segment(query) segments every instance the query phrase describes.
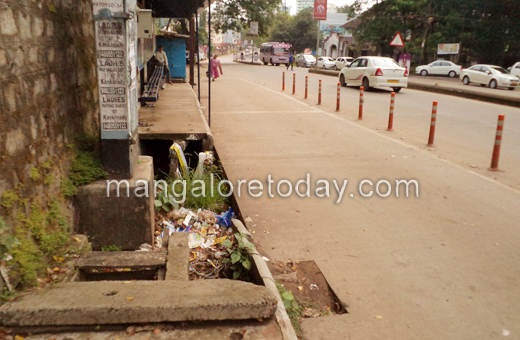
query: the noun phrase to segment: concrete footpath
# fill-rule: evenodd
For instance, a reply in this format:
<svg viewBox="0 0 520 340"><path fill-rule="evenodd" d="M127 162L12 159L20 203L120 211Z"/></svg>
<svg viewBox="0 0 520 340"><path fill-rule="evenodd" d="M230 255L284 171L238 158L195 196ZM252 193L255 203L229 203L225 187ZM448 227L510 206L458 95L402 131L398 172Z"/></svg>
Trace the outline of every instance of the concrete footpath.
<svg viewBox="0 0 520 340"><path fill-rule="evenodd" d="M520 218L520 191L496 181L502 174L484 175L445 159L424 146L418 147L403 134L386 135L375 130L372 120L376 110L371 108L363 124L353 121L354 112L339 114L333 113L334 81L325 79L326 96L322 107L315 105L315 97L304 102L300 83L297 96L281 92L281 67L251 67L223 59L224 75L212 83L212 127L216 147L229 179L236 186L237 180L259 180L263 185L259 199L248 195L243 183L241 194L235 193L242 212L254 220L248 225L271 261L314 260L339 298L346 303L348 314L306 319L302 323L306 340L367 339L409 340L424 339L501 339L507 334L512 338L520 338L520 234L518 230ZM283 178L293 184L311 175L309 197L298 197L294 193L285 199L275 191ZM405 112L405 102L425 94L411 90L399 97L401 121L413 121L412 112ZM416 180L419 184L419 198L412 189L408 198L403 195L404 185L396 198L395 180ZM474 123L471 100L453 97L443 99L447 104L467 107L468 124ZM387 198L375 194L375 182L387 179L393 187ZM328 180L330 185L330 197L318 198L315 192L318 179ZM384 101L383 116L387 113L387 94L375 91L369 102ZM371 198L361 196L358 185L366 178L374 183L362 187L365 194L373 190ZM341 187L349 179L343 195L339 201L333 180ZM506 107L497 105L490 116L496 124L496 112ZM274 182L269 198L267 181L269 174ZM286 183L280 186L283 194L289 190ZM349 98L350 89L341 90ZM512 181L518 181L518 175L512 175ZM309 281L302 289L311 289ZM490 156L485 149L486 164ZM388 191L383 184L381 193ZM466 153L461 145L460 154ZM303 184L299 192L306 191Z"/></svg>
<svg viewBox="0 0 520 340"><path fill-rule="evenodd" d="M429 76L425 77L411 75L409 79L408 84L408 88L418 90L456 96L464 98L477 100L516 107L520 107L520 90L510 91L506 89L493 89L480 86L476 84L467 85L463 85L459 78L437 77L433 77ZM335 77L339 77L339 71L325 70L319 70L309 69L309 73L321 74Z"/></svg>

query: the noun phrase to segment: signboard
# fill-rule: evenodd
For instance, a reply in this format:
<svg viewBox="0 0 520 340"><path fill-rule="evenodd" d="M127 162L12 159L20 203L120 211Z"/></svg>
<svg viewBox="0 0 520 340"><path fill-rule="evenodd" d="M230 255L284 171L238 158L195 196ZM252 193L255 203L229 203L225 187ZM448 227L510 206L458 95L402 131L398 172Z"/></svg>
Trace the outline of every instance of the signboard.
<svg viewBox="0 0 520 340"><path fill-rule="evenodd" d="M409 72L410 72L411 60L411 55L407 53L404 53L399 55L399 59L398 60L399 66L406 68L408 71Z"/></svg>
<svg viewBox="0 0 520 340"><path fill-rule="evenodd" d="M345 29L340 26L322 25L320 25L320 31L325 33L329 35L333 33L337 33L338 35L342 35L345 33Z"/></svg>
<svg viewBox="0 0 520 340"><path fill-rule="evenodd" d="M250 22L250 35L258 35L258 33L259 29L258 22Z"/></svg>
<svg viewBox="0 0 520 340"><path fill-rule="evenodd" d="M394 37L390 43L389 45L391 46L398 47L404 47L404 43L401 34L398 32Z"/></svg>
<svg viewBox="0 0 520 340"><path fill-rule="evenodd" d="M460 44L439 44L438 46L438 50L437 54L441 55L442 54L459 54Z"/></svg>
<svg viewBox="0 0 520 340"><path fill-rule="evenodd" d="M327 0L315 0L314 3L314 20L327 20Z"/></svg>

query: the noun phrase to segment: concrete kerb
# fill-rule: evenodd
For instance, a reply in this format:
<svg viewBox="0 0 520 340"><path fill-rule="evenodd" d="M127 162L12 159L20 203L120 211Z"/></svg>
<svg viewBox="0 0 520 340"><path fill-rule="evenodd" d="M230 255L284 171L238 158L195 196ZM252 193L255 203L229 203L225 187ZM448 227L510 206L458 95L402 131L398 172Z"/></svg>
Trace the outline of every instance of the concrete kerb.
<svg viewBox="0 0 520 340"><path fill-rule="evenodd" d="M277 307L275 315L278 323L282 332L283 338L285 340L298 340L298 339L288 315L271 273L263 257L255 250L249 253L250 254L255 264L259 274L263 281L266 288L268 288L275 296L277 300ZM240 220L233 219L232 222L239 233L246 235L253 240L253 238L247 229ZM248 242L246 239L244 242Z"/></svg>
<svg viewBox="0 0 520 340"><path fill-rule="evenodd" d="M454 96L498 104L515 107L520 107L520 99L511 98L490 94L484 94L466 90L461 90L440 86L423 84L419 84L412 81L408 81L408 87L406 88L417 90L436 93ZM339 76L340 72L338 71L309 69L309 73L321 74L329 76Z"/></svg>
<svg viewBox="0 0 520 340"><path fill-rule="evenodd" d="M256 63L249 61L245 61L233 60L233 62L244 64L256 66L263 66L263 64L261 63Z"/></svg>
<svg viewBox="0 0 520 340"><path fill-rule="evenodd" d="M205 129L207 137L205 142L204 143L204 149L207 150L213 150L214 148L214 138L210 128L202 110L201 106L196 93L192 86L191 88L194 96L196 100L197 106L203 122L204 122Z"/></svg>

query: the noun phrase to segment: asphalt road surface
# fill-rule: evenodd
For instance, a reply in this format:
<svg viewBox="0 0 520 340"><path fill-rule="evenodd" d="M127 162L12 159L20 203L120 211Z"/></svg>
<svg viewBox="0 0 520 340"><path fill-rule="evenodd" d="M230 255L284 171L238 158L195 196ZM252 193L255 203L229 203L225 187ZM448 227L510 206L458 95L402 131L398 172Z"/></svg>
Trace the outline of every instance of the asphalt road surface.
<svg viewBox="0 0 520 340"><path fill-rule="evenodd" d="M348 314L308 319L302 323L306 339L477 339L520 338L520 146L520 119L518 109L461 98L405 89L396 95L393 131L386 131L390 99L390 90L376 90L365 94L364 119L358 122L359 87L341 88L341 112L335 113L337 78L308 74L306 69L294 68L297 80L296 94L292 96L292 73L281 66L255 66L233 63L229 57L222 57L224 75L212 83L211 125L219 155L230 181L259 179L263 184L262 196L256 198L249 196L243 186L238 200L242 213L253 218L253 235L265 251L267 257L274 260L315 260L333 289L347 306ZM276 185L283 178L293 184L311 175L310 197L298 197L295 193L285 198L276 193ZM506 114L499 172L488 172L494 141L498 114ZM393 189L388 197L362 197L358 185L367 178L375 185L364 184L363 193L375 191L376 181L387 180ZM416 180L419 184L419 198L412 189L409 197L396 196L395 180ZM426 146L433 100L439 102L434 148ZM318 198L315 192L319 178L330 182L330 197ZM203 104L207 114L207 79L202 79ZM317 105L318 79L323 81L322 106ZM341 201L332 180L338 181L339 189L348 180ZM304 99L304 77L309 76L309 99ZM268 174L273 180L272 197L268 197ZM282 71L286 71L286 91L281 91ZM288 191L288 184L282 184L282 194ZM305 195L306 187L302 185L299 191ZM380 192L385 194L386 186L382 184Z"/></svg>

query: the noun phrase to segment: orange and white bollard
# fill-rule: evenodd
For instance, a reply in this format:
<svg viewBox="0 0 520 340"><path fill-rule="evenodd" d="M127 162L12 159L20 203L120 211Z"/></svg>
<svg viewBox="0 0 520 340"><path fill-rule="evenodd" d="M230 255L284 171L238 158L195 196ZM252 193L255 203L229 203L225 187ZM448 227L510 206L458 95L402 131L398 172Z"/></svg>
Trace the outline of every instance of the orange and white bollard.
<svg viewBox="0 0 520 340"><path fill-rule="evenodd" d="M499 115L498 118L497 128L496 133L494 149L493 150L491 166L488 170L493 171L500 171L498 168L501 144L503 132L504 123L505 115Z"/></svg>
<svg viewBox="0 0 520 340"><path fill-rule="evenodd" d="M322 86L322 81L320 78L319 82L319 86L318 101L318 105L322 104L321 103Z"/></svg>
<svg viewBox="0 0 520 340"><path fill-rule="evenodd" d="M309 98L308 97L308 76L306 76L305 79L305 99Z"/></svg>
<svg viewBox="0 0 520 340"><path fill-rule="evenodd" d="M337 99L336 108L336 112L339 112L340 110L340 89L341 85L338 81L337 86Z"/></svg>
<svg viewBox="0 0 520 340"><path fill-rule="evenodd" d="M390 109L389 114L389 118L387 131L393 131L393 120L394 112L395 96L395 92L392 92L391 95Z"/></svg>
<svg viewBox="0 0 520 340"><path fill-rule="evenodd" d="M434 146L434 139L436 122L436 118L438 102L436 101L433 102L431 121L430 132L427 146Z"/></svg>
<svg viewBox="0 0 520 340"><path fill-rule="evenodd" d="M282 87L282 91L285 91L285 72L283 72Z"/></svg>
<svg viewBox="0 0 520 340"><path fill-rule="evenodd" d="M359 107L358 120L362 120L363 118L363 112L364 94L364 88L362 85L360 88L360 92Z"/></svg>
<svg viewBox="0 0 520 340"><path fill-rule="evenodd" d="M295 93L295 86L296 82L295 73L293 73L293 96Z"/></svg>

